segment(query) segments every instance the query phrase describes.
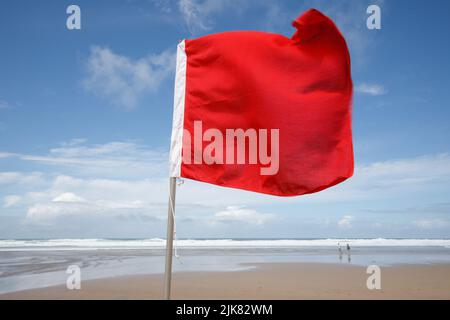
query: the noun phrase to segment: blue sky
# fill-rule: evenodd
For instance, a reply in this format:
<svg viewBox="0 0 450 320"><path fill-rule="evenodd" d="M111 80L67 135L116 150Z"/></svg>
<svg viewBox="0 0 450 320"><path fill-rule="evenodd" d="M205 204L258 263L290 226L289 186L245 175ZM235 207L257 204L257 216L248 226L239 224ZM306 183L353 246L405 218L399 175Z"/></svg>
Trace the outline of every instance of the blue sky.
<svg viewBox="0 0 450 320"><path fill-rule="evenodd" d="M355 89L353 122L356 166L355 176L343 184L315 195L286 199L221 188L189 181L180 186L177 197L177 228L179 237L251 237L299 238L306 237L403 237L437 238L450 236L450 126L449 122L450 44L449 1L325 0L288 1L226 0L31 1L2 1L0 15L0 238L161 237L165 236L168 172L167 161L172 113L174 56L178 40L229 30L260 30L290 35L294 32L290 22L308 8L315 7L331 17L342 31L350 46ZM382 11L382 30L366 29L366 9L369 4L378 4ZM81 7L82 30L66 29L66 7L73 3Z"/></svg>

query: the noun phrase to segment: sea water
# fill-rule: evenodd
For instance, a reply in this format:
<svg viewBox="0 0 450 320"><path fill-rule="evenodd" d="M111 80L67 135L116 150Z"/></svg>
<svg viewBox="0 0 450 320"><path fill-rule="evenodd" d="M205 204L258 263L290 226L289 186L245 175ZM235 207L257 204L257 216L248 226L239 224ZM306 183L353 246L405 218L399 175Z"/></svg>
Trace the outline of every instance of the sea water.
<svg viewBox="0 0 450 320"><path fill-rule="evenodd" d="M331 263L366 266L373 264L383 266L399 264L427 264L450 263L450 239L182 239L175 242L176 251L179 258L174 259L174 272L220 271L231 272L255 268L262 263L285 262L302 263ZM82 281L119 276L151 274L164 273L165 240L157 238L152 239L80 239L0 240L0 293L64 284L67 278L66 269L73 264L81 268ZM349 243L350 250L346 250Z"/></svg>

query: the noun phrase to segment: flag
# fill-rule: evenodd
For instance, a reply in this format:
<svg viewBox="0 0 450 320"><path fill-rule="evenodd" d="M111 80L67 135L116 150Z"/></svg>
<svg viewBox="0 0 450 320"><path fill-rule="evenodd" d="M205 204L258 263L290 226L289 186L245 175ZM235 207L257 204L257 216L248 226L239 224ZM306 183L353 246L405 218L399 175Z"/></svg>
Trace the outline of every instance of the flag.
<svg viewBox="0 0 450 320"><path fill-rule="evenodd" d="M344 38L331 19L312 8L292 23L296 30L291 38L272 33L252 31L239 31L214 34L191 40L183 40L178 44L175 84L174 108L170 158L170 176L186 178L222 186L281 196L293 196L317 192L337 184L352 176L354 168L351 121L352 98L353 88L351 77L350 55Z"/></svg>

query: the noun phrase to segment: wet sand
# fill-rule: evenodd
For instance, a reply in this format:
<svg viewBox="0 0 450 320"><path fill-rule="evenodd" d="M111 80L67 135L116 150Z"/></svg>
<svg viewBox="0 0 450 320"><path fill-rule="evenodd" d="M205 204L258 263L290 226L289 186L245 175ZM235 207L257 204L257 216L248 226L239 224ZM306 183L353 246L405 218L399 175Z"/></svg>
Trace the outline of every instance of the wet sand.
<svg viewBox="0 0 450 320"><path fill-rule="evenodd" d="M172 295L174 299L446 299L450 299L450 264L422 265L398 265L381 268L381 290L368 290L366 283L368 276L365 267L349 265L304 263L273 263L269 264L255 264L255 268L247 271L225 272L183 272L174 274ZM158 299L162 298L163 275L142 275L83 281L81 290L67 290L65 286L57 286L16 292L0 295L0 299Z"/></svg>

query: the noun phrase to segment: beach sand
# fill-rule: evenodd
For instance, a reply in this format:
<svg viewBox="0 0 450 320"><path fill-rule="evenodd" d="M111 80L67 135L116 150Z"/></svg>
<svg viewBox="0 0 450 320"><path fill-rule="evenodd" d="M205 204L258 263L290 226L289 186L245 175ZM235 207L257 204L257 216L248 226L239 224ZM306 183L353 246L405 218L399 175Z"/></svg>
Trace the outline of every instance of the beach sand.
<svg viewBox="0 0 450 320"><path fill-rule="evenodd" d="M366 284L367 277L366 267L349 265L294 263L280 263L276 264L259 264L253 269L247 271L227 272L195 272L175 273L173 277L173 286L172 295L173 299L446 299L450 299L450 264L422 265L398 265L381 268L381 290L368 290ZM0 299L158 299L162 298L163 275L141 275L83 281L81 290L67 290L65 286L58 286L22 291L0 295Z"/></svg>

